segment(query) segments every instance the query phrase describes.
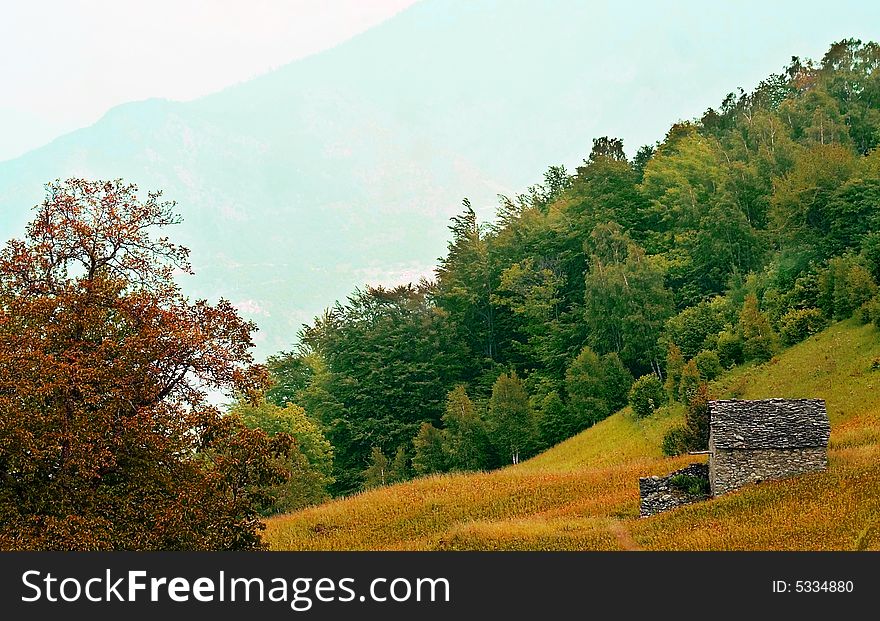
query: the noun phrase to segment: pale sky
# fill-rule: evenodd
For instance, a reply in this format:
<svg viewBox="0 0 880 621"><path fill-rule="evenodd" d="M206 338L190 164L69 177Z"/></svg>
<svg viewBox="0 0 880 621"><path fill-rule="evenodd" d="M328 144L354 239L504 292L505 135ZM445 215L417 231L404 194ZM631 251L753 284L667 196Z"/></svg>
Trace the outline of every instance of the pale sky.
<svg viewBox="0 0 880 621"><path fill-rule="evenodd" d="M186 101L248 79L300 58L333 46L381 22L415 2L409 0L0 0L0 105L0 161L14 157L71 130L90 125L116 104L154 97Z"/></svg>

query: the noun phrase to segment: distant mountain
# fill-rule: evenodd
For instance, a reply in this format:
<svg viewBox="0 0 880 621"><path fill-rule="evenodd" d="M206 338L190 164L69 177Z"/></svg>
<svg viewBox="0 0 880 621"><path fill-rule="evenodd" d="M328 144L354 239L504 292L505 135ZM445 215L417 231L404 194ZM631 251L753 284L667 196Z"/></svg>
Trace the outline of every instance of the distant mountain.
<svg viewBox="0 0 880 621"><path fill-rule="evenodd" d="M364 282L401 281L427 271L445 247L447 221L467 195L487 215L497 192L513 193L540 179L540 172L555 163L575 164L589 152L592 137L607 134L623 136L630 150L659 138L670 116L691 117L720 100L730 82L749 84L789 60L780 50L805 48L795 14L781 25L766 14L750 23L747 12L710 29L699 3L602 4L569 0L548 2L426 0L345 44L218 93L188 103L150 100L115 107L93 126L68 134L15 160L0 163L0 238L21 235L30 207L40 201L45 181L72 176L126 179L178 201L185 223L169 235L192 248L197 276L184 284L193 295L228 297L261 326L260 355L289 346L299 325ZM767 48L779 49L777 67L754 60L771 57ZM819 51L839 33L835 31L814 41ZM675 25L676 33L654 30L659 22ZM758 49L736 45L745 35ZM862 19L855 9L846 17L858 25Z"/></svg>

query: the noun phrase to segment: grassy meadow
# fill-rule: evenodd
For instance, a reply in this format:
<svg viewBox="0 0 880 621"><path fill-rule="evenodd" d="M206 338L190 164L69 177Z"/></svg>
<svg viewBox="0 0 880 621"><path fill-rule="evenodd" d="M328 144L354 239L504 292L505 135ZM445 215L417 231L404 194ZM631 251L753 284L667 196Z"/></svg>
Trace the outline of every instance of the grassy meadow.
<svg viewBox="0 0 880 621"><path fill-rule="evenodd" d="M880 369L880 335L875 327L841 322L761 365L735 368L713 385L713 396L742 398L813 397L826 399L832 430L828 471L779 482L766 482L717 499L684 507L645 520L638 517L638 476L664 474L703 457L665 458L659 448L665 431L683 420L683 408L674 405L638 421L627 408L525 463L492 472L434 476L375 490L268 520L263 537L273 550L684 550L739 549L880 550Z"/></svg>

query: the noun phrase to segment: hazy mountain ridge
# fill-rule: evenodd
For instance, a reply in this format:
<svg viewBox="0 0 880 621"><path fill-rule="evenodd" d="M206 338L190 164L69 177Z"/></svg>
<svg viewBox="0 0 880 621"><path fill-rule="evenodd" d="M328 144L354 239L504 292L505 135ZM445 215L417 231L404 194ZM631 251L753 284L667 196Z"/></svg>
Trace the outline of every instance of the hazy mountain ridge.
<svg viewBox="0 0 880 621"><path fill-rule="evenodd" d="M664 57L691 58L700 39L672 41L652 32L658 16L674 13L682 20L700 21L696 7L596 7L573 1L554 3L552 12L545 3L427 0L335 48L192 102L148 100L115 107L93 126L73 132L19 158L0 163L0 237L21 236L31 206L40 201L45 181L77 175L95 178L123 177L144 189L164 189L166 197L177 201L186 223L168 234L192 248L197 277L186 285L193 294L230 297L264 328L261 355L288 345L300 324L365 280L397 280L425 273L445 248L448 218L458 211L461 198L468 195L483 216L489 215L497 192L513 193L538 180L534 173L558 162L574 165L589 152L590 139L601 134L623 135L630 151L659 137L669 119L662 110L654 120L644 109L665 101L687 117L717 102L725 93L703 83L663 90L665 82L691 65L670 69ZM762 63L743 64L758 77L775 68L762 50L735 52L762 58ZM724 24L731 40L745 27L772 28L740 22ZM638 45L638 63L613 51ZM724 87L752 73L717 76ZM798 49L780 40L780 48Z"/></svg>

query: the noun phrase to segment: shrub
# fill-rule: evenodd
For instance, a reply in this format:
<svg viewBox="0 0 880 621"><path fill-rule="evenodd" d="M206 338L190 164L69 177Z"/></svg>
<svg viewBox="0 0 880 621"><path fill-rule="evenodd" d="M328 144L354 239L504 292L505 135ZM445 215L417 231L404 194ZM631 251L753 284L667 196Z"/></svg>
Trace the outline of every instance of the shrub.
<svg viewBox="0 0 880 621"><path fill-rule="evenodd" d="M688 429L684 426L677 426L670 429L663 438L662 447L663 454L670 457L683 454L688 451L689 439Z"/></svg>
<svg viewBox="0 0 880 621"><path fill-rule="evenodd" d="M642 418L648 416L668 401L662 384L658 378L652 374L648 374L637 379L631 389L628 396L629 403L637 417Z"/></svg>
<svg viewBox="0 0 880 621"><path fill-rule="evenodd" d="M862 324L868 324L873 322L880 318L880 296L876 296L861 305L854 315Z"/></svg>
<svg viewBox="0 0 880 621"><path fill-rule="evenodd" d="M695 393L701 381L701 376L694 359L692 359L683 368L679 386L678 398L681 403L687 404Z"/></svg>
<svg viewBox="0 0 880 621"><path fill-rule="evenodd" d="M743 345L741 336L737 333L729 330L725 330L718 335L717 349L720 362L724 368L730 368L743 362Z"/></svg>
<svg viewBox="0 0 880 621"><path fill-rule="evenodd" d="M691 495L703 495L710 493L710 483L708 479L696 476L684 474L677 474L670 478L670 485L676 489Z"/></svg>
<svg viewBox="0 0 880 621"><path fill-rule="evenodd" d="M789 345L794 345L819 332L825 327L826 321L820 309L816 308L808 308L806 309L793 309L784 314L780 320L780 332L783 342Z"/></svg>
<svg viewBox="0 0 880 621"><path fill-rule="evenodd" d="M705 350L698 354L693 360L697 369L702 379L706 381L711 381L715 379L722 373L723 369L718 355L715 351Z"/></svg>

